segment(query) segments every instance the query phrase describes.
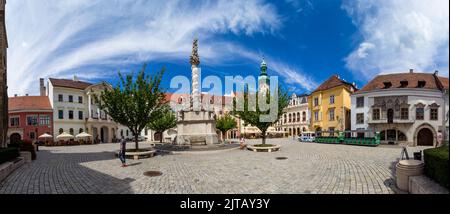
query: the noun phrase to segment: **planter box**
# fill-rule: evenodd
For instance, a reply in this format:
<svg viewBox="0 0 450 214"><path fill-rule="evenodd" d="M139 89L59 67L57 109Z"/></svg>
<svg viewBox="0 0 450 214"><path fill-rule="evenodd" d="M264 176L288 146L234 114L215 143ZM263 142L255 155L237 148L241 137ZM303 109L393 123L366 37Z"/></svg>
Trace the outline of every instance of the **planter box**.
<svg viewBox="0 0 450 214"><path fill-rule="evenodd" d="M271 147L257 147L252 145L248 145L247 148L249 150L256 152L275 152L280 150L281 149L281 145L275 145Z"/></svg>
<svg viewBox="0 0 450 214"><path fill-rule="evenodd" d="M21 151L20 153L20 157L23 157L25 161L25 163L31 163L32 161L32 156L31 152L25 151Z"/></svg>
<svg viewBox="0 0 450 214"><path fill-rule="evenodd" d="M141 159L150 158L154 156L156 152L155 150L148 150L150 151L140 152L126 152L125 154L126 158L128 158L132 157L132 159L137 160ZM116 156L118 156L120 152L121 151L116 151Z"/></svg>

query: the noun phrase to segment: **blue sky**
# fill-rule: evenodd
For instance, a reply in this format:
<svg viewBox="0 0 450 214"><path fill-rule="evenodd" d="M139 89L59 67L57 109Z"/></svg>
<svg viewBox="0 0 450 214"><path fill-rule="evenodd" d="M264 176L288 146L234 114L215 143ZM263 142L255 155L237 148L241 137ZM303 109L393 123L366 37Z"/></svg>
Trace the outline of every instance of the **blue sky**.
<svg viewBox="0 0 450 214"><path fill-rule="evenodd" d="M448 76L449 59L449 2L445 0L399 0L395 1L379 0L290 0L268 1L261 0L235 1L187 1L101 0L72 0L68 1L52 0L7 1L6 15L9 45L8 54L9 94L38 94L38 78L71 78L75 73L80 79L91 82L106 81L117 84L117 71L128 72L136 70L144 63L148 63L149 72L159 70L163 65L168 69L163 84L168 88L171 77L178 75L190 76L189 58L193 37L199 37L201 64L203 76L216 75L223 77L227 75L258 75L261 58L265 56L269 69L269 75L278 75L282 83L292 92L308 93L333 74L338 74L347 81L356 83L360 87L377 74L407 71L411 68L425 72L439 70L441 75Z"/></svg>

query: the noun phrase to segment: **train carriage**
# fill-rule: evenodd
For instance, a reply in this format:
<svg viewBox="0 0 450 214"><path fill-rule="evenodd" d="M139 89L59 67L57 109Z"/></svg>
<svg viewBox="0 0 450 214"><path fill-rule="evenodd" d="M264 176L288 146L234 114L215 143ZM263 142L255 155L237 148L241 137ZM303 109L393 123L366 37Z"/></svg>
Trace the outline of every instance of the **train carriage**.
<svg viewBox="0 0 450 214"><path fill-rule="evenodd" d="M356 130L354 131L347 131L343 132L335 131L328 131L316 132L315 143L335 144L358 145L365 146L376 146L380 145L380 133L370 130Z"/></svg>

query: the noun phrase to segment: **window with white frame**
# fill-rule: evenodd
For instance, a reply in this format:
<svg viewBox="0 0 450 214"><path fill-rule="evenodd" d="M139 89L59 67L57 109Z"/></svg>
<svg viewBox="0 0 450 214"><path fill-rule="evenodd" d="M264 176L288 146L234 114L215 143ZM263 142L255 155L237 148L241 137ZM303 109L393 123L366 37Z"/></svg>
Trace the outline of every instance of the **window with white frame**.
<svg viewBox="0 0 450 214"><path fill-rule="evenodd" d="M50 116L48 115L40 115L39 119L41 127L42 126L49 126L50 124Z"/></svg>
<svg viewBox="0 0 450 214"><path fill-rule="evenodd" d="M334 104L335 102L335 95L331 95L329 99L330 99L330 104Z"/></svg>
<svg viewBox="0 0 450 214"><path fill-rule="evenodd" d="M329 109L329 121L334 121L335 119L335 109L333 108L331 109Z"/></svg>
<svg viewBox="0 0 450 214"><path fill-rule="evenodd" d="M356 106L357 108L361 108L364 107L364 97L357 97L356 99L357 103Z"/></svg>
<svg viewBox="0 0 450 214"><path fill-rule="evenodd" d="M37 126L38 124L38 116L36 115L31 115L27 116L27 125L30 126Z"/></svg>
<svg viewBox="0 0 450 214"><path fill-rule="evenodd" d="M372 120L380 120L380 118L381 112L379 108L376 108L372 110Z"/></svg>
<svg viewBox="0 0 450 214"><path fill-rule="evenodd" d="M400 111L401 120L408 120L409 118L409 109L407 108L401 108L401 113Z"/></svg>
<svg viewBox="0 0 450 214"><path fill-rule="evenodd" d="M359 124L364 124L364 113L360 113L356 114L356 123Z"/></svg>
<svg viewBox="0 0 450 214"><path fill-rule="evenodd" d="M16 117L10 117L10 126L12 127L16 127L20 126L20 117L18 116L14 116Z"/></svg>

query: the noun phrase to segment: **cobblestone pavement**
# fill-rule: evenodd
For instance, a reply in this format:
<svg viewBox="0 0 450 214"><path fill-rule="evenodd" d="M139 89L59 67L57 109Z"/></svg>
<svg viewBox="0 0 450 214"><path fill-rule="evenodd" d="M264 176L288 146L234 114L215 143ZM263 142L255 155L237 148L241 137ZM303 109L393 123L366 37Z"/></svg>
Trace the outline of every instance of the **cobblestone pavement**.
<svg viewBox="0 0 450 214"><path fill-rule="evenodd" d="M247 193L253 194L266 193L283 193L315 194L319 193L340 194L356 193L383 194L396 192L393 177L393 166L400 156L401 147L384 145L377 147L367 147L343 145L333 145L309 143L301 143L287 139L268 140L268 143L282 144L282 151L271 153L257 153L248 151L234 150L211 154L199 154L159 155L154 158L136 161L132 160L128 162L131 166L127 168L120 168L120 162L114 155L114 150L118 148L118 144L110 144L87 146L40 148L37 160L18 169L0 184L0 194L17 193L31 194L84 193L166 193L170 194L189 193L199 194L219 193L232 194ZM147 177L142 174L147 171L161 171L164 175L157 177ZM413 152L424 149L417 147L408 149L411 157ZM276 157L287 157L287 160L277 160Z"/></svg>

